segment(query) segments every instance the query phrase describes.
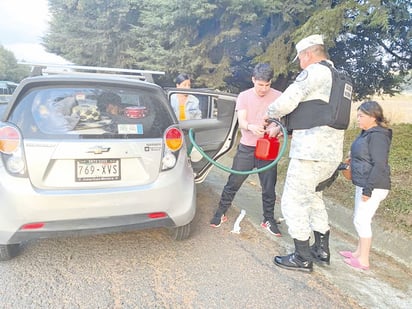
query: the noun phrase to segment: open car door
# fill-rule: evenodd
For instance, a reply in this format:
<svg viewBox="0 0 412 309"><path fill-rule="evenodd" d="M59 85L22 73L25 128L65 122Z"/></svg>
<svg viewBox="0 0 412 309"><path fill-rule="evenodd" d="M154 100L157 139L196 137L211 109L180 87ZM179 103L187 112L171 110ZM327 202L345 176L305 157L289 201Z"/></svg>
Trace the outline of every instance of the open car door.
<svg viewBox="0 0 412 309"><path fill-rule="evenodd" d="M179 121L180 127L184 130L188 147L190 149L191 143L188 134L191 128L196 144L211 158L215 161L231 150L235 145L238 125L235 110L237 95L221 92L207 90L191 89L180 89L174 88L167 91L169 102L171 102L173 96L184 95L194 96L199 102L199 106L201 113L201 119L191 119ZM190 157L195 175L195 182L199 183L203 182L213 165L206 159L193 147Z"/></svg>

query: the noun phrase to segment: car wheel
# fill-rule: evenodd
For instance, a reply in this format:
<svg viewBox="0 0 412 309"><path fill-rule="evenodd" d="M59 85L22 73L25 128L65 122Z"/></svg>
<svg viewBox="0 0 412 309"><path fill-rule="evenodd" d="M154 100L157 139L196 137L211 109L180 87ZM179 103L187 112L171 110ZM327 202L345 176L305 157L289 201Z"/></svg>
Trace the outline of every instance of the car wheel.
<svg viewBox="0 0 412 309"><path fill-rule="evenodd" d="M1 245L0 243L0 261L6 261L11 259L18 255L20 247L20 244L11 244Z"/></svg>
<svg viewBox="0 0 412 309"><path fill-rule="evenodd" d="M191 228L190 227L191 224L189 222L189 224L171 229L171 236L173 240L179 241L187 239L189 237Z"/></svg>

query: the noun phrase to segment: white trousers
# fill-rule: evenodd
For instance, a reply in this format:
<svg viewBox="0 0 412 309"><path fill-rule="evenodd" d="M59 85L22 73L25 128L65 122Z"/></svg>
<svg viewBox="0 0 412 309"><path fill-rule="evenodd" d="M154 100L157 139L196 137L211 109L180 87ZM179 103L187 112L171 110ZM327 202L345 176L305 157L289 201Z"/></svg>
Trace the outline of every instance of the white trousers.
<svg viewBox="0 0 412 309"><path fill-rule="evenodd" d="M380 202L384 200L388 194L390 190L382 189L373 189L371 197L365 202L361 200L362 194L362 187L356 186L355 199L355 205L353 222L359 237L364 238L371 238L372 236L371 222L374 215L379 206Z"/></svg>

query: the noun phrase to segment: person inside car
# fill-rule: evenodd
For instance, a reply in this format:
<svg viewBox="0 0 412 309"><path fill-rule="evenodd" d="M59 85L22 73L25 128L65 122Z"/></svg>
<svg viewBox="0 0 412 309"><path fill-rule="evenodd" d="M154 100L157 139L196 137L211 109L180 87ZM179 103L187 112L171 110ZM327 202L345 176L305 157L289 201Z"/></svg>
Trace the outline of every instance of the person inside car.
<svg viewBox="0 0 412 309"><path fill-rule="evenodd" d="M97 106L99 110L102 114L112 115L123 115L124 111L121 105L121 97L118 95L114 93L110 92L100 94L97 100Z"/></svg>

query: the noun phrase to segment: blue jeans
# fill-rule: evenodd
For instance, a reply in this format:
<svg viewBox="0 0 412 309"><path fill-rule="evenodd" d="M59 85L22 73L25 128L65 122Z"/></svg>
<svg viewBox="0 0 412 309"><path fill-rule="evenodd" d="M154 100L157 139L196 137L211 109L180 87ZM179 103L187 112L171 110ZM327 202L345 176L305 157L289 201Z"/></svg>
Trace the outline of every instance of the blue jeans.
<svg viewBox="0 0 412 309"><path fill-rule="evenodd" d="M274 219L274 208L276 197L275 187L277 179L277 164L275 166L265 171L258 173L259 178L262 191L262 196L263 216L264 220ZM254 155L255 147L239 144L236 154L233 161L232 168L233 170L242 171L248 171L254 168L261 168L269 164L274 161L269 161L257 159ZM231 173L221 195L217 216L224 215L229 208L236 194L249 175L242 175Z"/></svg>

